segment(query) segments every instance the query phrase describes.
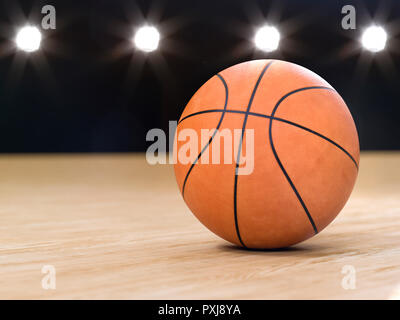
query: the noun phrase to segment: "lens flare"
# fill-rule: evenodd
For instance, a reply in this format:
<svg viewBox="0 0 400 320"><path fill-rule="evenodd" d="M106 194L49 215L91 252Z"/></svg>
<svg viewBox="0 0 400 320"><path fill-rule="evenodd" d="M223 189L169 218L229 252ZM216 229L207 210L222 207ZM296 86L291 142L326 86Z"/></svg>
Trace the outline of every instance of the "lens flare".
<svg viewBox="0 0 400 320"><path fill-rule="evenodd" d="M379 26L369 26L364 32L361 39L362 44L364 48L372 52L378 52L384 49L386 45L387 38L387 34L385 30L381 27Z"/></svg>
<svg viewBox="0 0 400 320"><path fill-rule="evenodd" d="M160 37L160 35L158 31L155 27L149 26L144 26L139 29L136 33L134 38L134 42L137 48L145 52L150 52L154 51L158 48Z"/></svg>
<svg viewBox="0 0 400 320"><path fill-rule="evenodd" d="M264 26L257 31L254 41L257 48L263 51L270 52L275 50L278 48L280 40L280 34L276 27L270 26Z"/></svg>
<svg viewBox="0 0 400 320"><path fill-rule="evenodd" d="M26 52L32 52L37 51L40 47L42 36L38 28L33 26L26 26L22 28L21 28L18 33L15 41L18 48Z"/></svg>

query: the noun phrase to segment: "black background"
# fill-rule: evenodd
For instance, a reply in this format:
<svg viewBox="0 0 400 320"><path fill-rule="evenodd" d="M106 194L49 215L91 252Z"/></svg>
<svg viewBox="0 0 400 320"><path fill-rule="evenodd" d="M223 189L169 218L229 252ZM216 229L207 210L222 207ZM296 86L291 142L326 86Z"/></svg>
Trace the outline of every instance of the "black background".
<svg viewBox="0 0 400 320"><path fill-rule="evenodd" d="M30 1L0 0L0 152L74 152L145 151L149 143L144 139L148 130L156 127L166 129L170 120L177 120L189 99L200 86L213 75L231 65L251 59L262 58L284 59L305 66L323 77L342 95L354 117L359 132L361 149L400 149L398 119L400 115L399 97L400 85L400 1L337 1L299 0L283 1L217 0L124 1L120 0L66 1ZM43 31L42 50L29 55L15 50L13 42L17 28L28 22L39 25L42 18L41 9L44 4L54 5L57 11L57 30ZM375 55L361 50L359 40L363 29L373 21L383 24L390 35L386 50ZM135 29L146 22L157 25L162 35L159 51L145 54L134 49L131 41ZM255 50L252 41L256 28L268 22L274 24L280 29L282 36L279 52L265 53ZM355 5L357 12L357 30L343 30L341 26L341 7L347 4Z"/></svg>

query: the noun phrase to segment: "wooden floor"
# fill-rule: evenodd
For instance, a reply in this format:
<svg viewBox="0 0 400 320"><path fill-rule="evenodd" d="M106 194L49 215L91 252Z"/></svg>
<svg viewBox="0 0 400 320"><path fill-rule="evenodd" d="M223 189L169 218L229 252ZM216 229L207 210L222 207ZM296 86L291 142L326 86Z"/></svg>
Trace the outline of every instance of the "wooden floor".
<svg viewBox="0 0 400 320"><path fill-rule="evenodd" d="M319 235L290 249L281 251L244 251L223 241L204 228L192 215L180 197L171 166L149 166L142 155L0 155L0 298L79 299L250 299L372 299L400 298L400 153L363 153L359 177L355 190L346 207L335 221ZM54 266L56 273L56 290L42 289L42 267L46 265ZM356 288L347 290L342 287L342 268L347 265L354 267L356 274Z"/></svg>

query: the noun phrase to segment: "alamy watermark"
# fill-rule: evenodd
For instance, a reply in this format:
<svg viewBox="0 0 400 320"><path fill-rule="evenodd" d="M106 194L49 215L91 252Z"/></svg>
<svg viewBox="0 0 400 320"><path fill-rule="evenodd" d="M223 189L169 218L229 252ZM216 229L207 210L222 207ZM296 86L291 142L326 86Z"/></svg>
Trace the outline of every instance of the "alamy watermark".
<svg viewBox="0 0 400 320"><path fill-rule="evenodd" d="M45 15L42 19L41 25L44 30L55 29L56 29L56 10L54 6L50 5L46 5L42 7L41 13Z"/></svg>
<svg viewBox="0 0 400 320"><path fill-rule="evenodd" d="M146 141L154 142L148 148L146 154L146 159L149 164L190 164L194 163L205 164L236 164L236 175L250 175L254 169L254 129L231 129L225 128L221 130L213 129L202 129L199 131L189 128L181 129L176 135L177 121L169 121L168 140L166 133L161 129L151 129L146 136Z"/></svg>
<svg viewBox="0 0 400 320"><path fill-rule="evenodd" d="M352 265L346 265L342 267L341 273L345 275L343 276L341 284L343 289L348 290L352 290L356 289L356 270L354 266Z"/></svg>
<svg viewBox="0 0 400 320"><path fill-rule="evenodd" d="M44 290L55 290L56 288L56 270L54 266L52 265L44 265L41 270L42 274L46 275L42 278L41 285Z"/></svg>
<svg viewBox="0 0 400 320"><path fill-rule="evenodd" d="M342 18L341 23L341 25L344 30L355 29L356 29L356 10L354 6L350 5L346 5L342 7L341 13L346 15Z"/></svg>

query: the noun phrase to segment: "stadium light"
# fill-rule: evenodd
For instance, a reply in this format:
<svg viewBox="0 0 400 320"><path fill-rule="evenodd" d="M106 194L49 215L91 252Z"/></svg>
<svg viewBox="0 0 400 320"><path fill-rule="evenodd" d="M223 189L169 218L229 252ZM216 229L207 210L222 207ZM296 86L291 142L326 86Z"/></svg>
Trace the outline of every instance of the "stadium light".
<svg viewBox="0 0 400 320"><path fill-rule="evenodd" d="M280 34L276 27L270 26L264 26L259 29L256 33L254 40L255 44L257 48L263 51L270 52L275 50L278 48L280 40Z"/></svg>
<svg viewBox="0 0 400 320"><path fill-rule="evenodd" d="M372 52L378 52L384 49L386 44L387 38L387 34L385 30L380 26L375 26L375 25L367 28L364 32L361 39L362 44L364 48Z"/></svg>
<svg viewBox="0 0 400 320"><path fill-rule="evenodd" d="M26 52L33 52L39 49L40 47L42 36L38 28L33 26L25 26L20 29L17 34L16 39L15 41L18 48Z"/></svg>
<svg viewBox="0 0 400 320"><path fill-rule="evenodd" d="M160 36L160 34L156 28L152 26L142 26L136 33L134 39L135 46L139 49L146 52L151 52L157 49L159 44Z"/></svg>

